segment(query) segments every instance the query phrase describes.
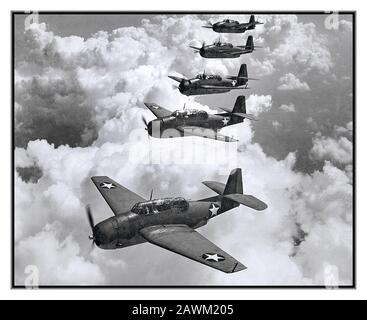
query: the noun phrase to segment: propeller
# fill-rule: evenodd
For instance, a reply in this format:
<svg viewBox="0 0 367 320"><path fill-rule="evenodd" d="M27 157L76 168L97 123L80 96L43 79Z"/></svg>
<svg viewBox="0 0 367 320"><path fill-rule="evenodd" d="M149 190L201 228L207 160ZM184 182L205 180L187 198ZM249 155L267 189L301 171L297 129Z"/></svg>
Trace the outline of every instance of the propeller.
<svg viewBox="0 0 367 320"><path fill-rule="evenodd" d="M92 235L89 235L89 239L93 240L92 245L93 247L95 243L94 228L94 220L92 215L90 206L88 204L86 207L86 212L88 220L90 226L92 231Z"/></svg>
<svg viewBox="0 0 367 320"><path fill-rule="evenodd" d="M144 116L141 117L143 123L145 124L145 129L146 131L148 127L148 123Z"/></svg>
<svg viewBox="0 0 367 320"><path fill-rule="evenodd" d="M152 188L150 195L150 199L148 200L152 200L153 193L153 189Z"/></svg>

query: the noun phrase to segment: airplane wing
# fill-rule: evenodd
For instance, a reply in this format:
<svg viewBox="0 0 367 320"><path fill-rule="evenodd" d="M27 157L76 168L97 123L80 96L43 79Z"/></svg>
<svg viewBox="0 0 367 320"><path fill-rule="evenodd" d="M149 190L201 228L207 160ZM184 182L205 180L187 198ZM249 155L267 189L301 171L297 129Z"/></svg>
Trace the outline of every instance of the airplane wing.
<svg viewBox="0 0 367 320"><path fill-rule="evenodd" d="M157 225L144 228L140 230L140 234L148 241L154 244L171 251L211 267L227 273L231 273L240 271L246 269L246 267L234 258L201 235L193 229L186 225Z"/></svg>
<svg viewBox="0 0 367 320"><path fill-rule="evenodd" d="M242 89L248 89L248 88L244 86L240 87L239 86L237 87L232 86L234 87L217 86L203 85L199 86L202 88L209 89L214 89L225 90Z"/></svg>
<svg viewBox="0 0 367 320"><path fill-rule="evenodd" d="M238 140L228 136L226 136L220 133L210 129L201 128L201 127L190 126L186 126L184 127L177 127L176 129L181 132L186 136L195 136L212 139L227 142L237 142Z"/></svg>
<svg viewBox="0 0 367 320"><path fill-rule="evenodd" d="M154 103L148 103L144 102L144 103L149 110L158 118L160 118L168 116L172 114L172 111L170 111Z"/></svg>
<svg viewBox="0 0 367 320"><path fill-rule="evenodd" d="M106 176L93 176L91 179L110 207L115 215L129 211L135 203L139 202L146 201L145 199L114 181L114 180Z"/></svg>
<svg viewBox="0 0 367 320"><path fill-rule="evenodd" d="M180 82L185 79L183 78L182 78L174 76L167 76L170 78L178 82Z"/></svg>

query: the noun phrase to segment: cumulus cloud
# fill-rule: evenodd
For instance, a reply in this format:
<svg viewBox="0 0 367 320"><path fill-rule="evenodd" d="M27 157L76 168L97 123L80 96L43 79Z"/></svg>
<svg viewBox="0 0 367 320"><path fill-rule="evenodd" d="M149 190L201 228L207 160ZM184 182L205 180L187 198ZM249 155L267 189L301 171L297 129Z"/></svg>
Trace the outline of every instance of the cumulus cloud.
<svg viewBox="0 0 367 320"><path fill-rule="evenodd" d="M250 61L250 65L253 67L254 73L257 76L265 76L270 75L275 72L275 68L272 61L270 60L266 60L260 61L259 59L253 58L252 57L248 60Z"/></svg>
<svg viewBox="0 0 367 320"><path fill-rule="evenodd" d="M310 89L307 83L300 80L293 74L291 73L287 73L279 79L280 83L279 87L278 85L278 90L293 90L306 91L310 90Z"/></svg>
<svg viewBox="0 0 367 320"><path fill-rule="evenodd" d="M353 146L352 142L345 137L340 137L339 139L335 139L330 137L323 137L319 133L313 141L313 145L310 154L310 158L317 160L329 160L335 163L346 164L350 164L353 160Z"/></svg>
<svg viewBox="0 0 367 320"><path fill-rule="evenodd" d="M272 97L269 95L262 95L252 94L254 95L250 95L246 101L247 112L251 113L257 116L258 114L269 111L271 109L272 105Z"/></svg>
<svg viewBox="0 0 367 320"><path fill-rule="evenodd" d="M328 73L333 66L331 55L327 45L327 40L325 36L316 31L316 25L313 23L303 23L298 21L298 17L293 15L280 15L272 17L272 26L268 29L267 33L274 37L281 37L280 44L271 52L270 56L283 64L296 66L308 71L313 69L318 71L321 73Z"/></svg>
<svg viewBox="0 0 367 320"><path fill-rule="evenodd" d="M99 266L87 260L81 255L80 248L71 235L66 236L62 236L63 231L61 225L56 222L50 225L48 223L40 232L19 242L15 250L16 257L15 262L17 276L16 281L16 285L25 285L27 276L25 272L27 266L36 266L39 278L39 285L73 285L78 284L82 285L93 284L102 284L106 281L103 273Z"/></svg>
<svg viewBox="0 0 367 320"><path fill-rule="evenodd" d="M175 89L167 76L171 71L189 75L203 69L224 74L236 73L241 61L209 61L194 55L187 46L192 39L199 40L214 36L202 27L205 19L187 15L183 17L159 17L144 20L141 27L120 28L111 32L99 32L86 39L75 36L61 37L48 30L45 24L33 24L25 33L29 52L16 69L16 132L15 167L20 168L37 168L39 174L15 172L15 228L16 282L22 284L26 277L24 270L28 264L39 267L41 284L184 284L323 284L324 266L333 265L338 268L341 284L351 284L351 191L351 167L343 171L335 167L333 162L326 162L321 170L308 174L293 171L297 153L290 153L281 160L268 156L260 145L253 140L254 133L253 124L249 122L226 128L223 133L233 135L241 141L238 145L191 137L181 139L161 140L147 137L140 116L152 119L151 113L143 107L142 102L148 100L156 102L172 110L181 108L184 103L213 112L208 106L183 96ZM105 251L96 248L91 252L88 237L90 231L85 215L85 204L91 204L96 223L113 214L89 179L94 175L107 175L144 197L148 197L152 187L156 197L180 195L192 199L199 199L213 194L200 183L206 179L224 181L233 167L242 167L245 192L253 194L268 203L269 208L263 212L255 212L243 206L212 221L199 231L248 266L247 270L230 277L152 245L145 244L123 250ZM271 111L273 96L252 94L247 99L248 112L257 115ZM293 28L298 21L290 20L289 25L264 17L265 25L255 32L256 36L279 33L278 28ZM302 63L301 55L297 52L298 60Z"/></svg>

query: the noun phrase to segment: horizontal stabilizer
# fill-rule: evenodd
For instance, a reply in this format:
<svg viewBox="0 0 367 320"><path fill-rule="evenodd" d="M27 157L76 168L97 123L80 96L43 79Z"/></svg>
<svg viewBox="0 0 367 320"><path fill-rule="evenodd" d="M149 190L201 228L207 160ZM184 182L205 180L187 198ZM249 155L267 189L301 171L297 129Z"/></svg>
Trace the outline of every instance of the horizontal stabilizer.
<svg viewBox="0 0 367 320"><path fill-rule="evenodd" d="M251 120L256 121L260 120L255 116L250 114L240 113L231 113L234 115L238 116L242 118L245 118Z"/></svg>
<svg viewBox="0 0 367 320"><path fill-rule="evenodd" d="M222 195L224 192L225 188L225 184L220 182L212 181L203 181L202 183L209 188L220 195Z"/></svg>
<svg viewBox="0 0 367 320"><path fill-rule="evenodd" d="M236 202L251 208L259 211L264 210L267 208L267 204L266 204L252 195L236 194L229 194L222 196L225 198Z"/></svg>
<svg viewBox="0 0 367 320"><path fill-rule="evenodd" d="M239 76L241 77L236 77L236 79L251 80L260 80L256 78L245 77Z"/></svg>

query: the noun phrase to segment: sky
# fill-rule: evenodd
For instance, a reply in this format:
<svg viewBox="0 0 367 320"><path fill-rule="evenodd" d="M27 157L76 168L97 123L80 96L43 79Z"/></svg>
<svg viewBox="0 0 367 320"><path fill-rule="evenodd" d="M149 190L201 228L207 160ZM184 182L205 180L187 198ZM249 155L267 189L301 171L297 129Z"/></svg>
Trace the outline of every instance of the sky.
<svg viewBox="0 0 367 320"><path fill-rule="evenodd" d="M353 173L353 69L352 16L304 15L258 15L257 19L264 22L253 31L242 34L218 34L200 26L226 18L248 21L249 15L42 15L26 24L24 15L15 16L15 125L15 284L25 284L28 266L37 266L40 285L322 285L331 277L341 284L351 284L353 276L352 246L353 224L352 195ZM106 251L92 247L88 237L90 233L84 207L90 203L96 222L113 214L90 180L92 175L107 175L146 198L153 187L155 196L183 196L190 199L199 199L213 194L200 183L205 180L225 181L234 167L242 167L245 193L253 194L268 204L268 209L260 213L242 206L220 216L198 231L247 266L248 270L229 275L201 265L150 244L144 244L120 250ZM218 107L232 107L239 92L191 97L181 95L168 75L173 74L191 77L200 72L236 75L241 63L247 63L249 76L260 79L250 83L250 90L245 91L248 111L258 116L259 122L245 122L222 131L239 139L239 143L226 143L193 137L178 139L161 140L147 137L141 117L151 120L155 117L145 108L143 102L154 102L172 111L187 106L218 113ZM250 33L259 49L238 59L204 59L188 46L219 40L243 45Z"/></svg>

